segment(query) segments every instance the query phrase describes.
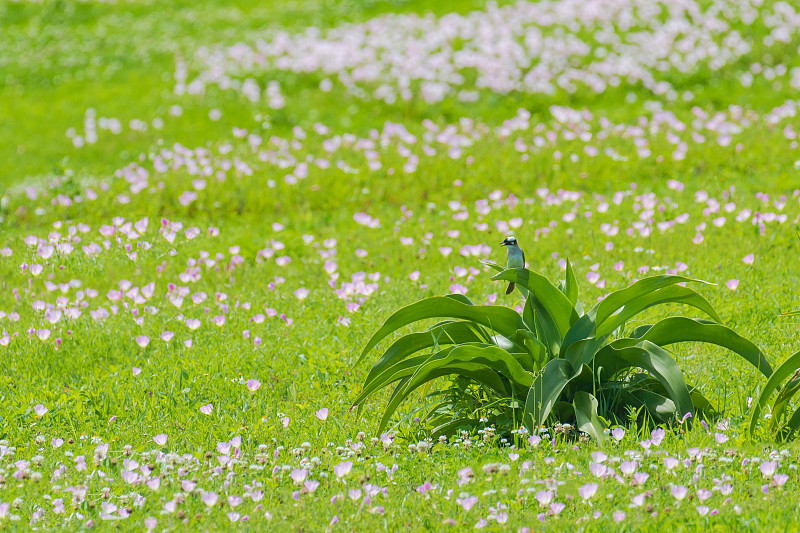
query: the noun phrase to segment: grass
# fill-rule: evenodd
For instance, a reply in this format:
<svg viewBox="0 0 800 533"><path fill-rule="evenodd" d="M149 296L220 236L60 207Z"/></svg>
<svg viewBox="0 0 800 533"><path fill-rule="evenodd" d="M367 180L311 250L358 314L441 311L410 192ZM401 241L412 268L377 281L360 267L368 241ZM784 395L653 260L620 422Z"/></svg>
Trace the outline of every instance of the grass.
<svg viewBox="0 0 800 533"><path fill-rule="evenodd" d="M648 430L634 426L597 456L595 444L557 439L508 447L489 432L428 444L428 429L413 422L416 411L429 403L421 394L401 408L391 447L372 440L387 396L350 411L369 365L352 366L369 336L392 311L425 295L445 294L458 282L477 303L495 293L502 304L515 305L474 258L459 255L465 245L487 244L491 260L504 261L499 242L508 230L516 234L532 268L554 279L562 275L557 259L571 258L588 303L645 275L687 264L686 274L716 283L701 290L729 325L762 348L774 366L797 349L797 320L777 315L798 308L798 148L783 128L799 126L795 115L772 124L766 116L796 93L784 78L780 87L760 76L746 89L737 78L754 60L768 64L760 47L719 71L670 75L675 86L695 92L694 101L660 102L689 126L694 106L723 114L742 129L726 147L707 130L708 143L691 142L685 159L674 159L670 133L689 141L689 133L664 128L646 135L653 156L639 159L630 138L618 133L597 140L601 116L621 125L652 117L654 96L639 86L625 86L602 93L495 94L483 89L476 104L447 99L431 106L418 99L391 105L318 89L322 74L254 73L280 82L287 103L280 111L249 102L234 92L210 88L202 98L174 94L175 56L191 59L198 46L252 41L266 28L332 27L389 13L466 12L483 7L482 2L379 2L100 2L7 3L0 6L0 161L0 181L7 189L0 204L0 246L13 252L0 258L0 333L8 332L8 346L0 346L0 528L136 529L157 518L155 529L226 529L326 530L435 530L486 523L487 530L584 528L588 530L759 530L797 525L798 448L745 434L749 402L764 380L722 350L677 345L673 352L691 381L708 392L730 426L684 427L647 449ZM324 139L351 133L363 139L393 121L423 140L425 119L462 129L465 116L484 126L455 160L434 140L435 156L394 136L376 148L382 168L370 172L362 147L326 151ZM518 135L531 147L534 130L508 136L496 128L523 108L531 111L531 128L565 131L573 127L553 120L552 104L592 110L590 125L602 155L588 157L581 141L564 140L522 154L513 145ZM88 107L123 124L119 135L99 129L97 143L77 149L65 133L72 127L81 135ZM160 173L152 160L180 150L175 143L194 151L181 166ZM792 41L769 48L773 65L799 66ZM285 182L295 165L264 161L258 150L283 161L311 161L306 178ZM147 171L147 181L136 194L120 170L135 164ZM620 461L634 461L649 478L640 484L620 470ZM359 293L340 299L329 283L352 282ZM233 127L261 137L259 150L233 134ZM405 147L420 158L415 172L403 172ZM592 474L591 463L611 465L620 478ZM734 104L758 115L746 124L729 110ZM787 215L785 219L752 224L755 212ZM585 502L578 489L598 482L598 493ZM720 203L719 213L695 196L701 190ZM353 218L363 211L380 222L369 228ZM692 499L676 500L672 486L687 486ZM760 464L776 461L778 476L761 473ZM546 502L548 490L565 507L557 513ZM598 271L605 287L589 285L585 275ZM204 180L186 161L213 168ZM317 488L292 481L291 473L320 483ZM458 278L454 267L477 268L479 273ZM334 468L350 460L354 467L340 478ZM73 246L48 254L47 241ZM150 125L145 132L129 127L134 118ZM686 212L689 221L658 229ZM615 160L602 154L607 147L628 159ZM316 122L329 126L330 134L313 133ZM193 202L178 201L186 191L198 194ZM679 458L680 465L668 470L666 457ZM144 230L123 227L145 218ZM303 128L307 138L292 137L295 125ZM746 220L734 219L744 208L752 211ZM153 296L138 297L152 281ZM511 231L497 223L522 222ZM481 214L479 200L493 208ZM643 237L640 222L653 229Z"/></svg>

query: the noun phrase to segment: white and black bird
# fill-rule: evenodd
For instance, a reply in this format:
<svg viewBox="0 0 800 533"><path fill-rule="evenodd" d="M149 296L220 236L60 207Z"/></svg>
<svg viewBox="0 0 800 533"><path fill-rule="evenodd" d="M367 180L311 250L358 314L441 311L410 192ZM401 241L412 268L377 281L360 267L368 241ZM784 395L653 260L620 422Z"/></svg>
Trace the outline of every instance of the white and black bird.
<svg viewBox="0 0 800 533"><path fill-rule="evenodd" d="M525 256L523 250L518 245L516 238L511 236L505 238L501 245L507 247L507 268L525 268ZM515 283L510 281L505 294L511 294L515 288Z"/></svg>

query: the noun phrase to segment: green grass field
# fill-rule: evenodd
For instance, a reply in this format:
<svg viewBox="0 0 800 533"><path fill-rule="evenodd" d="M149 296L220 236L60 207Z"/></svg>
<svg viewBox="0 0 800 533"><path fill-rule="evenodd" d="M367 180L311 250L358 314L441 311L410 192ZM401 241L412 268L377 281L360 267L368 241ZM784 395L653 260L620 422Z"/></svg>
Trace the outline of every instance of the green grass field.
<svg viewBox="0 0 800 533"><path fill-rule="evenodd" d="M570 259L587 306L640 278L674 272L712 283L696 286L729 326L761 348L774 368L799 348L797 319L779 315L799 308L800 190L800 13L788 2L697 1L683 10L670 2L543 2L421 1L115 2L0 2L0 362L0 529L368 531L516 530L793 531L800 527L798 447L747 431L752 402L767 380L725 349L683 343L669 348L690 382L704 390L721 416L656 432L634 423L603 445L544 432L541 442L503 441L490 430L438 441L418 418L432 403L429 386L401 405L389 433L377 434L389 390L352 410L370 364L353 365L372 334L394 310L424 297L462 291L476 303L520 304L519 292L508 297L480 260L506 261L501 239L516 234L531 269L557 280ZM699 318L699 311L673 306L648 311L629 326L649 323L672 311Z"/></svg>

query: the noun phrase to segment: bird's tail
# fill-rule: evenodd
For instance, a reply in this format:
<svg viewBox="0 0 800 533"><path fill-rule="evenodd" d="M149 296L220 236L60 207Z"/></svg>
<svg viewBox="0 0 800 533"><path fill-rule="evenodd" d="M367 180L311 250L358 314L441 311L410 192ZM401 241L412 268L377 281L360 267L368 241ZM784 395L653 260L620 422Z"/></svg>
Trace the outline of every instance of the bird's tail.
<svg viewBox="0 0 800 533"><path fill-rule="evenodd" d="M504 294L508 295L512 293L514 291L515 287L515 282L510 282L506 290L506 293Z"/></svg>

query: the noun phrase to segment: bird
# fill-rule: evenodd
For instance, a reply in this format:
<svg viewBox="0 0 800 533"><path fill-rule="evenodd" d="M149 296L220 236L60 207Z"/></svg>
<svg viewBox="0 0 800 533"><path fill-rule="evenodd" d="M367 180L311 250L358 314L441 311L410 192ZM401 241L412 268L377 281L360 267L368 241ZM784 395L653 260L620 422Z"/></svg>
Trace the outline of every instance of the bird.
<svg viewBox="0 0 800 533"><path fill-rule="evenodd" d="M525 268L525 256L523 250L518 245L516 238L512 236L507 236L500 244L503 246L507 247L507 268ZM510 282L506 290L507 295L512 293L515 288L515 282Z"/></svg>

